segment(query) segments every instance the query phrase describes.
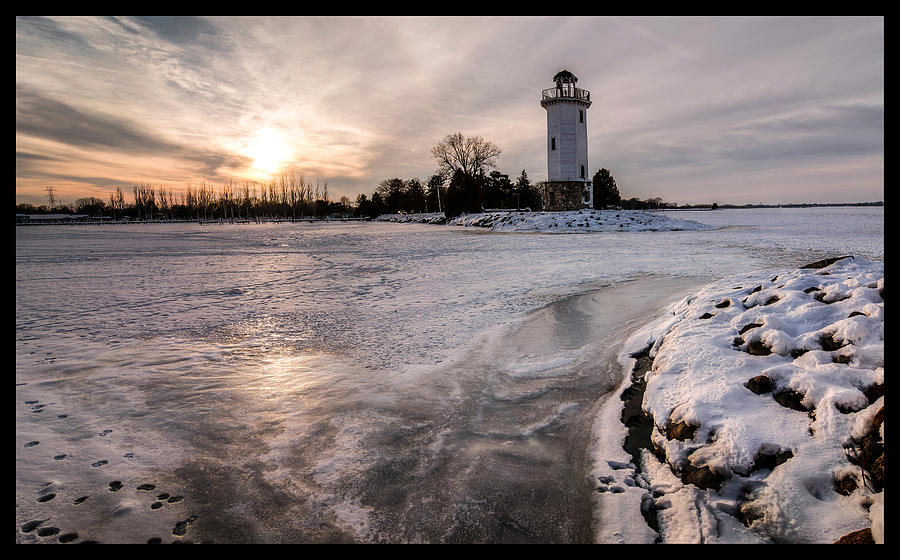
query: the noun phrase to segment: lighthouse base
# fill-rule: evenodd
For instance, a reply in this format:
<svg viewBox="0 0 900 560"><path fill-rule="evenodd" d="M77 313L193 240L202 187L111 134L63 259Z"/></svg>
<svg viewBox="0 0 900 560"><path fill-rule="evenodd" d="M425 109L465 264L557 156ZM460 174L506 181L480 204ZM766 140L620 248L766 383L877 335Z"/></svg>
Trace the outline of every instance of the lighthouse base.
<svg viewBox="0 0 900 560"><path fill-rule="evenodd" d="M558 211L577 210L591 207L592 190L590 181L548 181L543 184L543 209L546 211Z"/></svg>

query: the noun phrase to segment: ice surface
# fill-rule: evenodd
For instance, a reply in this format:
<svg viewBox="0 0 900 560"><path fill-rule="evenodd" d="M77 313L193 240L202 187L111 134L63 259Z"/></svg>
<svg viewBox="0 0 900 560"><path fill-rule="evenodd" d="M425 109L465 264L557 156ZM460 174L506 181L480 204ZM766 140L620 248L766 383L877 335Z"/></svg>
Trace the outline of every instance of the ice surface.
<svg viewBox="0 0 900 560"><path fill-rule="evenodd" d="M441 225L376 223L352 224L141 225L16 228L16 384L17 542L50 542L74 530L81 541L136 542L194 539L221 542L497 542L570 542L594 538L590 518L635 520L619 533L625 543L655 538L639 514L643 489L622 467L618 398L606 398L624 375L615 357L629 335L683 294L722 277L788 269L838 253L883 259L883 209L831 209L827 212L798 210L686 212L673 216L713 226L690 231L595 232L588 235L502 234L482 228ZM597 443L616 487L593 512L575 497L594 503L587 444L599 432L608 445ZM803 344L803 334L784 320L772 342ZM865 334L852 320L834 327L837 336L864 340ZM61 531L47 538L19 528L32 520ZM826 293L836 298L861 288L838 282ZM160 492L184 498L151 510ZM853 359L878 360L877 343ZM643 330L642 347L661 336ZM877 302L860 309L876 317ZM151 494L137 488L149 482L157 487Z"/></svg>

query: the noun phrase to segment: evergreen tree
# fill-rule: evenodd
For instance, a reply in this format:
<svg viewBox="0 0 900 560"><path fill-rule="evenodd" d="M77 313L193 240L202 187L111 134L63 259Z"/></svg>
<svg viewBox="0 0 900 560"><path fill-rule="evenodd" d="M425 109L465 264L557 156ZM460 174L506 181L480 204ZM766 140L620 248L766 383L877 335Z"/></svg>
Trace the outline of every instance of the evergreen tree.
<svg viewBox="0 0 900 560"><path fill-rule="evenodd" d="M482 186L485 181L484 175L480 172L477 176L472 176L458 169L453 175L447 190L444 206L444 212L447 218L453 218L463 213L474 212L481 212L483 207L483 201Z"/></svg>
<svg viewBox="0 0 900 560"><path fill-rule="evenodd" d="M520 209L530 208L533 211L538 211L542 209L542 199L535 185L532 185L524 168L521 174L516 181L515 187L516 201L515 208Z"/></svg>
<svg viewBox="0 0 900 560"><path fill-rule="evenodd" d="M394 178L382 181L376 189L376 193L380 195L381 199L386 207L385 212L390 213L395 213L406 208L406 182L401 178Z"/></svg>
<svg viewBox="0 0 900 560"><path fill-rule="evenodd" d="M485 182L483 189L483 203L485 208L508 208L516 202L511 195L513 187L507 175L495 170L490 173Z"/></svg>
<svg viewBox="0 0 900 560"><path fill-rule="evenodd" d="M607 169L602 168L593 176L593 205L594 209L604 209L610 206L618 205L620 201L620 194L617 188L615 180Z"/></svg>
<svg viewBox="0 0 900 560"><path fill-rule="evenodd" d="M417 213L424 212L425 208L425 202L426 196L424 188L420 180L416 178L414 178L407 181L406 186L406 211L412 213Z"/></svg>
<svg viewBox="0 0 900 560"><path fill-rule="evenodd" d="M372 196L368 216L374 218L378 216L387 212L387 208L382 197L380 193L376 191Z"/></svg>

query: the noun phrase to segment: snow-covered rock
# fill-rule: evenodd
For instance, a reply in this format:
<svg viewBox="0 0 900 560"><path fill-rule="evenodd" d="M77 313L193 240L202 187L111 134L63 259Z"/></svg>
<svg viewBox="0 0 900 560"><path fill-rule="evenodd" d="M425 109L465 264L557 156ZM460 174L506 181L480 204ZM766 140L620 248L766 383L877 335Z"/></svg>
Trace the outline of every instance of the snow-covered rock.
<svg viewBox="0 0 900 560"><path fill-rule="evenodd" d="M642 473L635 477L654 498L661 542L746 542L756 537L772 542L830 543L851 532L869 527L883 539L883 493L877 481L861 465L854 448L873 428L873 419L882 409L874 437L883 448L884 328L883 263L848 257L824 266L729 277L709 285L674 306L671 315L637 333L626 350L653 343L649 353L654 362L647 376L642 408L653 421L651 452L645 452Z"/></svg>
<svg viewBox="0 0 900 560"><path fill-rule="evenodd" d="M705 230L715 228L695 221L676 218L664 214L635 210L580 210L560 212L528 212L508 211L467 214L448 220L441 213L405 214L391 214L379 216L376 221L385 221L405 223L424 223L486 228L493 231L510 232L574 233L601 232Z"/></svg>

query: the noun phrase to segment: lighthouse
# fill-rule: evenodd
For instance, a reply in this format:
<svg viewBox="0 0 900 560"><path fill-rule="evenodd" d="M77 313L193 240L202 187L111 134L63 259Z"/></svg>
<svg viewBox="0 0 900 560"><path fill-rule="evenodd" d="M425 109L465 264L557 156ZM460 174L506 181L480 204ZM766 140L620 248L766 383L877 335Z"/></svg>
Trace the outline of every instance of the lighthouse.
<svg viewBox="0 0 900 560"><path fill-rule="evenodd" d="M541 106L547 111L547 133L548 179L544 185L543 199L544 209L554 211L579 209L592 206L592 188L588 173L587 122L587 109L591 106L590 92L576 86L577 76L566 70L562 70L554 76L555 87L542 90Z"/></svg>

